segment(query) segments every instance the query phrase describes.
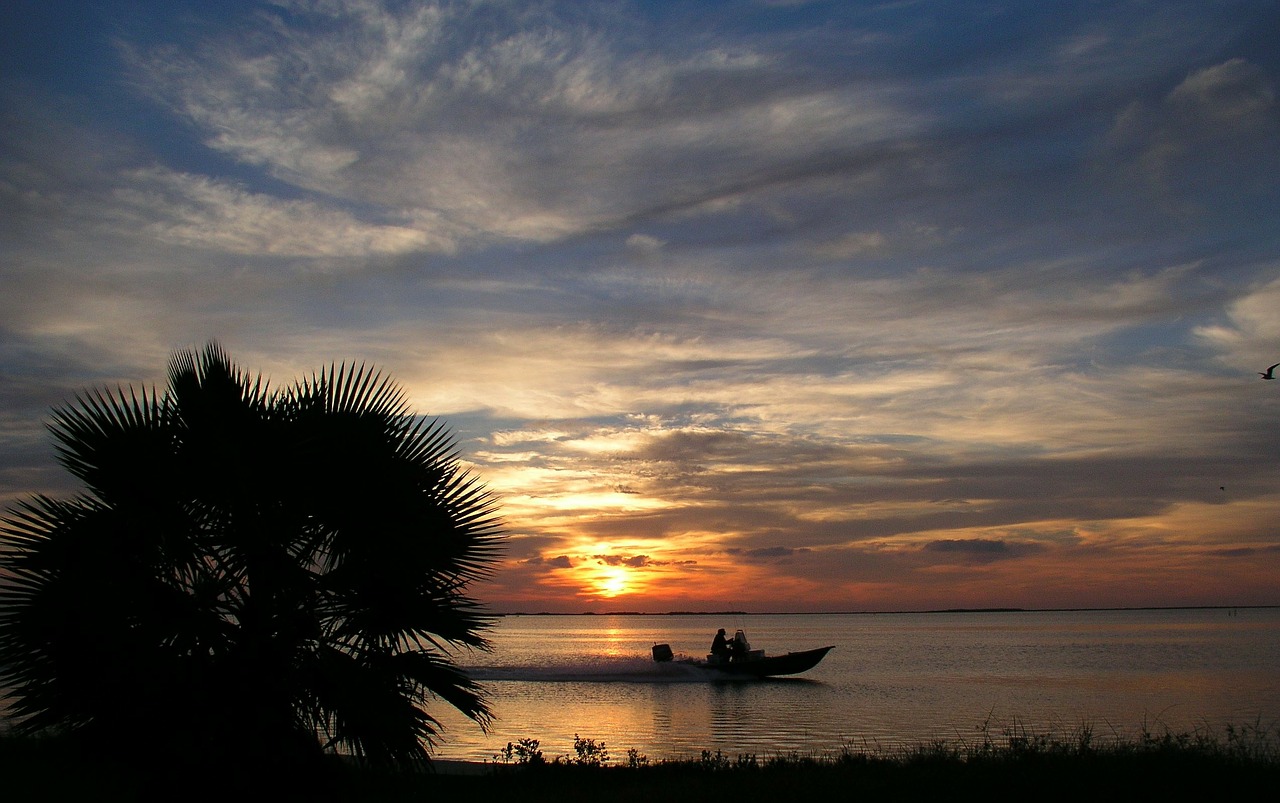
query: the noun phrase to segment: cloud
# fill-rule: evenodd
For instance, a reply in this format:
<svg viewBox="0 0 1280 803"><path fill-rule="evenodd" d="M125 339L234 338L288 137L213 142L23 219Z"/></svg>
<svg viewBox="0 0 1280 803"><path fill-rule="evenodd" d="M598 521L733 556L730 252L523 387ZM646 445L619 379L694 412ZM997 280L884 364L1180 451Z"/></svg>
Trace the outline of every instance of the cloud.
<svg viewBox="0 0 1280 803"><path fill-rule="evenodd" d="M1221 322L1197 326L1193 333L1221 354L1223 360L1239 371L1262 370L1280 359L1280 322L1274 312L1280 302L1280 278L1258 286L1248 288L1226 306Z"/></svg>
<svg viewBox="0 0 1280 803"><path fill-rule="evenodd" d="M1276 553L1280 553L1280 544L1273 544L1261 548L1247 547L1243 547L1227 549L1212 550L1208 553L1214 557L1229 559L1252 558L1260 556L1268 556Z"/></svg>
<svg viewBox="0 0 1280 803"><path fill-rule="evenodd" d="M639 255L644 256L651 256L657 253L666 244L660 239L649 235L641 234L633 234L628 237L625 243L627 248Z"/></svg>
<svg viewBox="0 0 1280 803"><path fill-rule="evenodd" d="M696 560L656 560L647 555L598 554L591 557L599 564L611 566L623 566L631 568L661 567L670 566L689 566L698 564Z"/></svg>
<svg viewBox="0 0 1280 803"><path fill-rule="evenodd" d="M168 47L136 51L134 59L141 82L205 133L207 144L292 185L351 202L374 203L437 216L445 227L485 238L548 241L667 209L684 208L813 175L864 168L859 149L912 125L878 92L780 85L770 78L773 58L746 45L691 53L674 49L632 50L602 27L618 23L608 11L562 16L551 9L508 10L427 4L394 11L372 6L295 9L290 13L328 18L312 32L287 25L283 15L226 39L214 39L191 51ZM329 35L337 24L347 36Z"/></svg>
<svg viewBox="0 0 1280 803"><path fill-rule="evenodd" d="M1012 543L1002 540L974 539L948 539L925 542L921 547L922 551L929 553L953 554L968 560L984 562L1020 557L1032 553L1041 551L1045 548L1035 543Z"/></svg>
<svg viewBox="0 0 1280 803"><path fill-rule="evenodd" d="M1265 192L1269 185L1253 172L1236 169L1243 163L1252 163L1255 168L1276 164L1275 149L1280 142L1280 116L1274 80L1260 68L1240 57L1192 72L1157 103L1134 101L1118 115L1108 137L1108 146L1169 203L1181 203L1207 195ZM1251 154L1249 159L1241 160L1243 153Z"/></svg>
<svg viewBox="0 0 1280 803"><path fill-rule="evenodd" d="M854 232L846 234L835 240L819 244L814 249L815 254L824 259L841 260L846 260L869 254L874 254L884 250L888 242L887 238L883 233L876 231L870 232Z"/></svg>
<svg viewBox="0 0 1280 803"><path fill-rule="evenodd" d="M1199 70L1191 74L1168 94L1166 102L1169 107L1189 119L1193 126L1207 128L1217 135L1257 132L1276 125L1276 93L1273 84L1258 67L1241 58L1235 58L1223 63Z"/></svg>
<svg viewBox="0 0 1280 803"><path fill-rule="evenodd" d="M649 560L648 555L638 555L629 557L618 555L596 555L592 558L602 565L621 566L627 566L635 568L642 567L648 564Z"/></svg>
<svg viewBox="0 0 1280 803"><path fill-rule="evenodd" d="M455 249L455 238L441 231L428 220L406 221L411 225L383 225L363 223L352 216L311 201L285 201L204 177L153 169L135 171L126 177L128 182L113 193L119 208L145 222L143 230L160 241L221 253L279 257L349 259L431 251L448 253Z"/></svg>
<svg viewBox="0 0 1280 803"><path fill-rule="evenodd" d="M797 549L783 546L764 547L748 549L732 548L726 550L727 554L742 557L751 561L769 561L790 558L798 554L802 554L811 551L804 548Z"/></svg>
<svg viewBox="0 0 1280 803"><path fill-rule="evenodd" d="M549 569L568 569L573 568L573 563L571 558L565 555L561 555L551 558L544 558L540 556L535 556L521 561L522 564L528 566L538 566L545 567Z"/></svg>

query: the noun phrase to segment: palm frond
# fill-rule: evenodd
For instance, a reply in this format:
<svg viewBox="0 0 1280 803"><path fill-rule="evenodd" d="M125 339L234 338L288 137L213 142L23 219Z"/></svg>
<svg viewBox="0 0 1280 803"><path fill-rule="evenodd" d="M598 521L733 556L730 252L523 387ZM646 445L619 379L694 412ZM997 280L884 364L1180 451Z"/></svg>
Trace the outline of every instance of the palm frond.
<svg viewBox="0 0 1280 803"><path fill-rule="evenodd" d="M260 374L253 378L234 364L226 352L215 341L198 353L192 350L177 353L170 361L168 370L169 392L189 423L205 423L211 418L237 417L242 420L249 415L263 416L276 397L270 390L269 384Z"/></svg>
<svg viewBox="0 0 1280 803"><path fill-rule="evenodd" d="M145 465L168 447L165 430L171 408L154 390L149 395L145 388L140 392L118 388L114 394L98 390L76 396L76 405L55 409L48 427L54 438L56 451L63 466L93 489L100 492L115 474L131 475L133 471Z"/></svg>
<svg viewBox="0 0 1280 803"><path fill-rule="evenodd" d="M411 679L423 690L441 698L465 715L487 729L492 720L492 713L488 704L488 698L482 687L451 663L440 659L429 652L416 651L397 654L391 658L398 674Z"/></svg>
<svg viewBox="0 0 1280 803"><path fill-rule="evenodd" d="M63 465L86 484L86 493L68 500L34 497L0 519L0 686L11 687L11 709L27 728L89 728L115 746L149 740L156 751L222 754L234 747L263 756L277 745L289 755L318 728L359 755L391 763L424 761L441 728L426 709L428 699L440 699L484 725L490 716L482 689L451 663L457 649L486 649L491 618L468 594L469 583L490 575L504 535L495 497L461 465L457 443L441 420L411 415L403 390L387 376L364 364L335 363L280 391L237 367L216 342L199 351L180 351L169 361L167 389L89 390L53 414L49 427Z"/></svg>
<svg viewBox="0 0 1280 803"><path fill-rule="evenodd" d="M335 649L323 649L309 665L308 687L312 690L314 706L330 737L330 744L341 744L355 755L382 764L416 764L427 760L427 749L437 733L438 722L421 710L416 681L407 682L391 654L385 651L354 652Z"/></svg>
<svg viewBox="0 0 1280 803"><path fill-rule="evenodd" d="M398 452L403 459L412 464L420 466L435 466L454 463L459 457L454 439L449 431L439 419L429 419L421 418L408 421L398 441Z"/></svg>

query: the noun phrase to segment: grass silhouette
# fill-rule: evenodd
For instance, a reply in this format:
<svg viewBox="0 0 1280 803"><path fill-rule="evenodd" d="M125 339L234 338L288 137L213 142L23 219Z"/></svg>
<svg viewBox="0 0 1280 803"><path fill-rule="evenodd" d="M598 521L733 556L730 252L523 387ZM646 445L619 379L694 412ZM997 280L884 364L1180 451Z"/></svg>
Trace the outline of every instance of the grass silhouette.
<svg viewBox="0 0 1280 803"><path fill-rule="evenodd" d="M317 775L275 793L286 799L365 801L416 801L450 795L517 799L525 803L676 800L791 801L811 796L839 800L895 800L931 797L946 800L1026 799L1039 801L1120 800L1182 801L1250 796L1280 784L1280 732L1256 724L1229 728L1219 737L1200 732L1144 731L1134 739L1100 739L1085 726L1066 734L1033 733L1015 727L995 734L980 728L976 740L934 741L896 749L842 747L824 755L784 754L769 756L704 751L697 759L652 760L629 749L622 760L612 761L607 746L589 738L575 737L573 753L547 758L536 740L521 740L484 765L472 765L469 772L381 770L335 756ZM133 763L89 755L58 737L22 737L0 736L0 772L9 800L82 799L130 801L199 791L200 779L177 779L169 790L157 789L148 775L156 770L143 759Z"/></svg>

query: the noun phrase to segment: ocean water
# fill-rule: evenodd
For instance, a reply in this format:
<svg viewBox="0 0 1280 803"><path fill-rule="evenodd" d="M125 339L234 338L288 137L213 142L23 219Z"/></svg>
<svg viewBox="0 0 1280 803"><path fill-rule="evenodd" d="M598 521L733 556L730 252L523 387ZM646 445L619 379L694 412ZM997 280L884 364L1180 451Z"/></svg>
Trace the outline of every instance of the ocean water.
<svg viewBox="0 0 1280 803"><path fill-rule="evenodd" d="M575 735L604 744L615 762L625 761L629 748L652 759L698 757L704 749L730 756L819 755L852 749L891 749L940 739L970 743L1011 730L1068 736L1087 726L1096 740L1133 738L1142 732L1193 731L1219 734L1228 726L1280 727L1280 609L1193 609L1175 610L873 614L674 616L614 615L501 617L491 635L493 652L460 654L457 661L486 686L496 718L488 734L438 701L429 709L446 727L433 755L441 759L492 761L508 742L536 738L545 756L572 755ZM835 644L823 663L800 676L768 680L726 679L682 663L656 664L650 658L654 643L669 643L679 657L704 657L716 628L744 629L753 647L773 654Z"/></svg>

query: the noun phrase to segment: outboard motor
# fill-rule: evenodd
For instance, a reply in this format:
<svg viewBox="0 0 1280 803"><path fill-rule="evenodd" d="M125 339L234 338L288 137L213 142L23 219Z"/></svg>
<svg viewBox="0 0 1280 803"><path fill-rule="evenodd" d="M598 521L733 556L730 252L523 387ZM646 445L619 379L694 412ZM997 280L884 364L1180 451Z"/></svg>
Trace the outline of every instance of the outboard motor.
<svg viewBox="0 0 1280 803"><path fill-rule="evenodd" d="M655 644L652 649L652 654L654 662L668 662L673 660L673 652L669 644Z"/></svg>

